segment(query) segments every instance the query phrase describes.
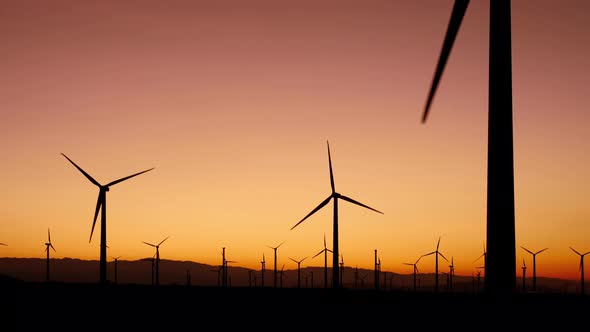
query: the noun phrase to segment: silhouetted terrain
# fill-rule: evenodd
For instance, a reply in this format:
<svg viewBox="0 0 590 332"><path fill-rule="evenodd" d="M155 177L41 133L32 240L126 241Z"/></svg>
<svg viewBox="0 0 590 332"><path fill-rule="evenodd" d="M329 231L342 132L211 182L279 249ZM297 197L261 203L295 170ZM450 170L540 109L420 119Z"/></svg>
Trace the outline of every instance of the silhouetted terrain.
<svg viewBox="0 0 590 332"><path fill-rule="evenodd" d="M228 287L217 287L217 267L193 262L164 260L160 262L161 286L151 285L151 261L118 261L118 284L113 284L114 265L109 263L109 284L99 285L99 262L65 258L51 260L54 281L45 282L45 259L0 258L0 289L3 320L5 324L14 323L23 328L46 320L65 328L79 328L76 322L83 322L94 329L98 327L165 328L202 329L206 326L215 326L223 330L230 328L277 330L277 325L294 324L293 328L309 329L345 327L376 328L406 326L408 322L418 328L429 326L448 327L453 320L452 330L472 330L482 326L506 329L518 326L529 328L536 326L545 328L556 323L562 331L568 325L574 326L580 317L585 317L590 307L590 297L575 293L575 282L556 279L537 278L538 292L519 293L503 297L493 296L482 291L477 292L472 277L456 276L455 288L451 291L442 287L439 293L432 292L433 275L421 275L422 287L415 293L412 288L412 275L391 274L391 286L382 283L380 290L374 289L372 271L359 269L357 274L365 278L354 283L355 268L344 268L344 289L323 288L323 267L302 268L302 275L314 275L314 288L311 288L309 277L297 288L297 270L285 271L282 287L273 288L273 269L265 272L265 287L261 287L259 278L254 284L248 269L237 267L229 267L230 282ZM569 294L563 291L563 282L571 283ZM190 286L186 278L187 268L191 275Z"/></svg>
<svg viewBox="0 0 590 332"><path fill-rule="evenodd" d="M190 261L160 260L160 285L187 285L187 269L190 273L190 283L194 286L219 286L219 267ZM99 279L99 262L95 260L83 260L68 258L51 259L51 281L66 283L97 283ZM0 276L31 282L44 282L46 276L45 268L46 260L42 258L0 258ZM152 281L152 265L150 261L138 260L119 260L117 267L118 284L129 284L150 285ZM260 269L251 273L249 269L237 266L228 266L228 285L234 287L260 287L262 283ZM349 289L374 289L374 271L366 269L358 269L355 283L355 267L344 267L343 286ZM579 293L579 281L543 277L537 276L537 291L545 293ZM413 275L381 271L380 290L413 290ZM301 267L301 288L324 288L324 267ZM454 275L453 291L471 293L478 291L477 279L467 276ZM297 288L297 269L283 270L283 278L281 283L279 270L277 284L285 288ZM433 291L434 273L419 274L418 291L423 292ZM266 267L264 287L273 287L273 269ZM108 280L114 282L114 261L108 263ZM441 291L446 293L446 276L439 273L439 282ZM331 281L331 267L328 271L328 287ZM533 285L530 277L527 281L529 290ZM483 276L480 280L480 291L483 287Z"/></svg>

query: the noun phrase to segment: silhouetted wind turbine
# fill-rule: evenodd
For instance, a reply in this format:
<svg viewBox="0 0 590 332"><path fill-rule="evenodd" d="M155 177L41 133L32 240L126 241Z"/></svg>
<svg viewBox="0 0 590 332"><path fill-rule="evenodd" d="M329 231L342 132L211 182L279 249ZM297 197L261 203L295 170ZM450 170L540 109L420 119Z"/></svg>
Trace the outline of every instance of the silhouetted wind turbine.
<svg viewBox="0 0 590 332"><path fill-rule="evenodd" d="M298 261L294 259L289 257L289 259L290 259L296 263L297 263L297 276L298 276L297 280L298 280L297 284L297 288L300 288L301 286L300 266L301 262L307 258L307 257L304 258Z"/></svg>
<svg viewBox="0 0 590 332"><path fill-rule="evenodd" d="M53 249L55 253L55 251L56 251L51 242L50 233L49 227L48 229L48 242L45 243L46 247L46 281L50 281L50 252L49 248Z"/></svg>
<svg viewBox="0 0 590 332"><path fill-rule="evenodd" d="M154 247L156 250L156 255L155 253L156 258L155 267L155 280L156 286L159 286L159 264L160 260L159 249L160 245L169 238L169 236L164 239L158 244L156 245L143 241L144 244Z"/></svg>
<svg viewBox="0 0 590 332"><path fill-rule="evenodd" d="M486 280L487 276L487 254L485 242L484 241L483 247L483 251L482 255L481 255L472 262L475 262L481 258L483 257L484 263L483 267L484 271L484 284L487 284Z"/></svg>
<svg viewBox="0 0 590 332"><path fill-rule="evenodd" d="M324 233L324 248L315 255L312 258L312 259L321 254L322 253L324 253L324 288L327 288L328 286L328 281L327 273L328 269L327 260L327 252L331 252L333 254L332 250L328 249L326 245L326 238Z"/></svg>
<svg viewBox="0 0 590 332"><path fill-rule="evenodd" d="M570 246L570 249L580 256L580 264L579 269L581 273L581 294L583 295L585 294L584 283L584 256L590 253L590 251L586 252L587 253L582 254Z"/></svg>
<svg viewBox="0 0 590 332"><path fill-rule="evenodd" d="M107 261L106 246L107 242L106 237L106 194L109 190L109 187L126 180L154 169L152 168L130 175L108 183L106 185L102 185L76 164L64 154L60 153L69 161L91 182L99 188L99 193L96 207L89 241L91 241L99 210L101 211L101 231L100 254L100 283L104 285L107 281Z"/></svg>
<svg viewBox="0 0 590 332"><path fill-rule="evenodd" d="M375 249L374 252L374 285L375 289L379 289L379 275L380 263L380 259L378 258L377 249Z"/></svg>
<svg viewBox="0 0 590 332"><path fill-rule="evenodd" d="M523 257L522 274L522 292L526 292L526 264L524 259Z"/></svg>
<svg viewBox="0 0 590 332"><path fill-rule="evenodd" d="M438 257L439 255L448 262L448 260L439 250L440 241L440 237L439 237L435 251L422 255L424 256L428 256L434 254L435 256L435 292L438 292L439 288L438 269Z"/></svg>
<svg viewBox="0 0 590 332"><path fill-rule="evenodd" d="M533 252L522 246L520 247L534 256L533 257L533 291L536 291L536 255L548 249L549 248L545 248L536 252L533 253Z"/></svg>
<svg viewBox="0 0 590 332"><path fill-rule="evenodd" d="M490 264L486 266L486 290L496 293L510 293L515 291L516 273L514 185L512 96L511 25L511 0L495 0L490 2L489 25L489 62L488 105L488 151L487 198L487 240ZM468 5L470 0L456 0L454 6L423 114L422 123L426 121L430 107Z"/></svg>
<svg viewBox="0 0 590 332"><path fill-rule="evenodd" d="M340 287L343 287L343 282L344 266L343 256L341 253L340 272Z"/></svg>
<svg viewBox="0 0 590 332"><path fill-rule="evenodd" d="M122 256L117 256L119 257L112 257L114 261L114 269L115 267L114 276L114 283L117 284L118 282L118 259Z"/></svg>
<svg viewBox="0 0 590 332"><path fill-rule="evenodd" d="M454 265L454 260L452 256L451 260L451 264L449 266L449 275L448 273L449 281L449 287L452 291L453 287L453 280L455 268Z"/></svg>
<svg viewBox="0 0 590 332"><path fill-rule="evenodd" d="M273 273L274 280L273 285L275 289L277 286L277 249L286 241L284 241L275 247L267 246L270 248L274 250L274 275Z"/></svg>
<svg viewBox="0 0 590 332"><path fill-rule="evenodd" d="M264 284L265 278L264 279L265 273L265 256L263 252L263 257L261 263L261 287L264 288Z"/></svg>
<svg viewBox="0 0 590 332"><path fill-rule="evenodd" d="M339 288L339 274L338 263L339 253L338 230L338 198L360 206L369 209L378 213L383 214L383 212L381 212L368 206L341 194L335 191L335 186L333 173L330 153L329 142L327 142L330 176L330 180L332 192L329 196L307 215L290 229L292 230L313 214L329 203L330 199L334 199L333 225L333 272L332 276L333 284L333 288Z"/></svg>
<svg viewBox="0 0 590 332"><path fill-rule="evenodd" d="M417 289L417 273L419 272L417 266L418 263L423 256L421 256L414 262L416 263L404 263L402 264L413 266L413 288L415 292Z"/></svg>

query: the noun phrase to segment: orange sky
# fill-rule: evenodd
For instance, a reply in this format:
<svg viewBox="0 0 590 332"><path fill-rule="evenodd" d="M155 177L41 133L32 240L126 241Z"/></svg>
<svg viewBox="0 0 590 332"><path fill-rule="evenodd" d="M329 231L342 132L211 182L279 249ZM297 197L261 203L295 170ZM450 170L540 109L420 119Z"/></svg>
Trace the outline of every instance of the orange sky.
<svg viewBox="0 0 590 332"><path fill-rule="evenodd" d="M340 201L340 249L345 265L372 268L374 252L377 248L384 272L411 273L411 266L404 265L433 250L440 235L442 254L454 260L457 274L469 275L483 262L473 262L484 250L486 209L488 1L471 1L426 125L419 121L453 4L451 0L393 1L389 0L179 1L4 1L0 13L0 53L0 145L3 156L0 168L0 237L2 257L44 257L47 228L51 228L54 256L98 260L100 232L98 222L92 242L88 242L98 190L59 153L65 153L102 184L155 166L155 170L113 186L107 196L107 236L110 256L133 259L153 256L153 249L141 241L156 243L170 236L160 249L161 258L220 264L222 246L237 265L259 269L263 253L272 269L273 247L285 241L278 251L278 267L298 268L294 261L309 256L301 266L323 266L323 257L310 258L323 248L323 233L332 247L332 204L293 230L289 229L330 194L326 140L330 141L336 190L385 213L381 215ZM537 257L537 275L578 278L579 257L567 247L590 252L589 168L590 164L589 89L586 76L590 69L590 30L586 21L590 3L584 0L538 1L513 0L512 8L517 275L523 258L532 266L532 257L519 246L535 251L550 248ZM420 272L434 271L433 255L419 263Z"/></svg>

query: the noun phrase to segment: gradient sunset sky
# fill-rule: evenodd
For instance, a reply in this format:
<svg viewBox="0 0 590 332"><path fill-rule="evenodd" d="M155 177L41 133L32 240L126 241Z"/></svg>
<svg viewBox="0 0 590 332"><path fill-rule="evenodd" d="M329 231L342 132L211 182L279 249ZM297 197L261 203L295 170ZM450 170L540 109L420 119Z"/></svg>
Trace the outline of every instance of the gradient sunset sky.
<svg viewBox="0 0 590 332"><path fill-rule="evenodd" d="M300 267L323 266L323 257L310 258L323 248L323 235L332 248L332 202L293 230L289 230L331 193L326 144L329 140L337 191L383 212L383 216L340 200L340 249L345 265L371 269L376 248L384 271L412 274L412 267L402 264L434 250L440 235L440 251L455 263L456 274L471 275L484 260L475 261L483 252L486 224L488 38L489 0L471 0L426 125L420 119L453 4L453 0L291 0L51 1L3 0L0 12L0 144L3 158L0 167L0 243L0 257L43 257L49 227L56 252L51 256L99 260L100 222L90 243L89 239L98 190L59 153L64 153L102 184L155 166L155 170L113 186L107 196L108 259L130 260L153 256L155 250L141 242L157 243L170 236L160 249L161 258L220 265L222 246L235 265L258 269L264 253L269 270L273 268L273 250L268 247L285 242L278 250L278 268L297 269L296 261L308 256ZM514 138L517 276L524 257L532 272L532 257L519 246L535 251L550 248L537 257L537 275L578 279L579 258L568 246L582 252L590 251L590 91L589 0L512 0ZM420 260L420 272L434 272L434 255Z"/></svg>

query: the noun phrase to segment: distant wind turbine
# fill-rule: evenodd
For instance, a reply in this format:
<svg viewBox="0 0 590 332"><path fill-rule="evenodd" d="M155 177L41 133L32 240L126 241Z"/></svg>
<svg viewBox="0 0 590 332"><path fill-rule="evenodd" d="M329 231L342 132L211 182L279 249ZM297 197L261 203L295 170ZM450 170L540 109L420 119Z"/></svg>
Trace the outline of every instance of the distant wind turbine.
<svg viewBox="0 0 590 332"><path fill-rule="evenodd" d="M328 276L327 252L329 252L333 254L332 250L328 249L326 245L326 238L324 233L324 248L315 255L312 258L312 259L316 257L322 253L324 253L324 288L327 288L328 286L328 279L327 274Z"/></svg>
<svg viewBox="0 0 590 332"><path fill-rule="evenodd" d="M523 293L526 292L526 264L524 259L523 257L522 274L522 291Z"/></svg>
<svg viewBox="0 0 590 332"><path fill-rule="evenodd" d="M435 256L435 292L438 292L439 288L439 284L438 265L438 257L439 255L448 262L448 260L439 250L440 240L441 238L439 237L435 251L422 255L424 256L428 256L434 254Z"/></svg>
<svg viewBox="0 0 590 332"><path fill-rule="evenodd" d="M485 278L486 290L496 293L511 293L515 291L516 273L514 179L512 89L511 0L490 0L489 23L489 71L488 94L488 141L487 208L487 241L490 254ZM456 0L453 9L440 55L423 113L422 122L426 121L429 110L470 0Z"/></svg>
<svg viewBox="0 0 590 332"><path fill-rule="evenodd" d="M156 249L155 258L156 256L155 267L155 282L156 286L159 286L159 264L160 260L159 249L160 245L169 238L169 236L164 239L158 244L157 245L153 244L143 241L144 244L154 247Z"/></svg>
<svg viewBox="0 0 590 332"><path fill-rule="evenodd" d="M472 262L475 262L481 258L483 257L483 261L484 277L484 284L487 284L486 280L487 274L487 254L485 242L483 244L483 251L482 255L481 255Z"/></svg>
<svg viewBox="0 0 590 332"><path fill-rule="evenodd" d="M145 173L154 169L152 168L130 175L108 183L106 185L102 185L64 154L61 154L69 161L91 182L99 188L99 193L92 226L89 242L91 241L98 214L101 210L101 231L100 254L100 284L106 284L107 280L107 257L106 250L107 246L106 231L106 194L111 186L124 181L141 174Z"/></svg>
<svg viewBox="0 0 590 332"><path fill-rule="evenodd" d="M275 247L269 246L268 247L274 250L274 275L273 273L274 280L273 285L275 289L277 286L277 249L286 241L284 241Z"/></svg>
<svg viewBox="0 0 590 332"><path fill-rule="evenodd" d="M343 281L344 267L344 263L343 256L341 253L340 272L340 287L343 287Z"/></svg>
<svg viewBox="0 0 590 332"><path fill-rule="evenodd" d="M374 252L374 285L375 289L379 289L380 268L380 259L378 258L377 249L375 249Z"/></svg>
<svg viewBox="0 0 590 332"><path fill-rule="evenodd" d="M294 259L289 257L289 259L290 259L296 263L297 263L297 288L301 288L301 281L300 266L301 262L305 260L307 257L304 258L298 261Z"/></svg>
<svg viewBox="0 0 590 332"><path fill-rule="evenodd" d="M413 263L404 263L402 264L413 266L413 290L416 291L417 289L417 274L419 271L417 265L420 260L423 256L421 256Z"/></svg>
<svg viewBox="0 0 590 332"><path fill-rule="evenodd" d="M452 256L451 260L451 264L449 266L449 287L452 291L453 287L453 279L455 271L454 260Z"/></svg>
<svg viewBox="0 0 590 332"><path fill-rule="evenodd" d="M118 259L122 256L117 256L119 257L112 257L112 258L114 261L114 283L117 284L118 282Z"/></svg>
<svg viewBox="0 0 590 332"><path fill-rule="evenodd" d="M332 192L329 196L307 215L291 228L291 230L293 229L313 214L329 203L331 199L334 199L333 226L333 272L332 276L333 284L333 288L339 288L339 272L338 265L339 253L338 230L338 200L341 199L360 206L369 209L378 213L383 214L383 212L379 211L341 194L335 191L335 186L333 173L330 153L329 142L327 143L328 151L330 178Z"/></svg>
<svg viewBox="0 0 590 332"><path fill-rule="evenodd" d="M151 263L151 284L152 286L154 285L154 281L155 271L154 273L155 267L155 254L154 256L146 258L140 259L143 261L150 261Z"/></svg>
<svg viewBox="0 0 590 332"><path fill-rule="evenodd" d="M585 294L584 281L584 256L590 253L590 251L586 252L587 253L582 254L570 246L570 249L580 256L580 264L579 268L581 275L581 294L583 295Z"/></svg>
<svg viewBox="0 0 590 332"><path fill-rule="evenodd" d="M266 262L265 261L265 256L263 252L263 257L261 263L261 288L264 288L264 284L265 278L264 279L265 273L265 266Z"/></svg>
<svg viewBox="0 0 590 332"><path fill-rule="evenodd" d="M522 246L520 247L529 253L533 256L533 291L536 291L536 255L548 249L549 248L545 248L536 252L533 252L526 248Z"/></svg>
<svg viewBox="0 0 590 332"><path fill-rule="evenodd" d="M50 248L54 250L54 252L56 251L54 247L51 242L50 233L49 227L48 229L48 242L45 243L46 247L46 281L50 281Z"/></svg>

